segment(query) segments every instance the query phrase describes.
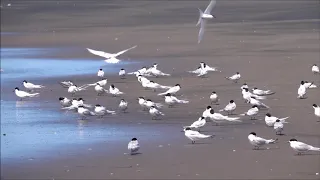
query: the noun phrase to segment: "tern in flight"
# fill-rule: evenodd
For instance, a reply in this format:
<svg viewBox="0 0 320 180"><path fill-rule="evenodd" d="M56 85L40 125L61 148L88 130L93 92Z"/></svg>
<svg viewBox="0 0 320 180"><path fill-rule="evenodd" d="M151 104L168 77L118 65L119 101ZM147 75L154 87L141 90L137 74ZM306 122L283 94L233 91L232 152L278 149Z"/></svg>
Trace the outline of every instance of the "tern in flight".
<svg viewBox="0 0 320 180"><path fill-rule="evenodd" d="M211 0L210 4L208 6L205 10L204 12L199 8L198 7L199 11L199 15L200 13L198 21L196 25L197 27L201 23L200 28L198 36L198 43L200 43L202 39L205 29L205 28L207 21L207 20L215 18L217 18L213 15L211 15L211 12L214 7L216 3L216 0Z"/></svg>
<svg viewBox="0 0 320 180"><path fill-rule="evenodd" d="M109 53L101 51L99 51L87 48L88 51L93 54L99 56L106 58L105 61L105 62L110 63L114 63L112 64L119 63L120 61L120 60L116 58L120 55L128 51L137 47L138 46L134 46L130 48L119 52L117 53Z"/></svg>

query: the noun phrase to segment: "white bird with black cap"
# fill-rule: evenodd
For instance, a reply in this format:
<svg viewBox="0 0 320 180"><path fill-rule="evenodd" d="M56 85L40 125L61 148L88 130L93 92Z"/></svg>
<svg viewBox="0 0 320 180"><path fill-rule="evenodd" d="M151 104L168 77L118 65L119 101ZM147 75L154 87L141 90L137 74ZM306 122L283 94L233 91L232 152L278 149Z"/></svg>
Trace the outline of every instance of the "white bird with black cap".
<svg viewBox="0 0 320 180"><path fill-rule="evenodd" d="M154 82L155 81L151 81L147 82L148 83L141 85L144 87L149 88L155 91L158 89L169 89L172 87L168 86L164 86Z"/></svg>
<svg viewBox="0 0 320 180"><path fill-rule="evenodd" d="M126 74L125 69L121 68L123 69L120 69L119 74L120 78L123 79L124 79Z"/></svg>
<svg viewBox="0 0 320 180"><path fill-rule="evenodd" d="M181 100L177 98L169 93L168 92L165 96L165 103L168 104L169 107L172 107L177 104L186 104L190 102L186 100Z"/></svg>
<svg viewBox="0 0 320 180"><path fill-rule="evenodd" d="M279 139L265 139L257 136L255 132L251 132L248 136L248 141L249 139L250 144L254 146L254 150L256 150L263 146L268 144L272 144L276 142Z"/></svg>
<svg viewBox="0 0 320 180"><path fill-rule="evenodd" d="M185 134L186 137L192 141L192 143L193 145L196 141L209 138L213 138L215 136L213 135L208 135L202 134L197 131L192 130L190 127L186 127L184 130Z"/></svg>
<svg viewBox="0 0 320 180"><path fill-rule="evenodd" d="M244 99L246 103L249 103L251 97L254 97L256 99L261 99L259 100L266 99L266 97L264 96L260 96L253 94L248 90L250 89L244 88L243 88L241 92L242 92L243 99Z"/></svg>
<svg viewBox="0 0 320 180"><path fill-rule="evenodd" d="M241 76L239 72L235 72L237 73L229 77L225 77L225 78L234 82L235 83L236 83L240 80Z"/></svg>
<svg viewBox="0 0 320 180"><path fill-rule="evenodd" d="M290 143L290 147L295 151L298 152L298 155L301 155L302 152L313 151L320 151L320 148L309 145L305 143L301 142L294 138L293 138L288 141Z"/></svg>
<svg viewBox="0 0 320 180"><path fill-rule="evenodd" d="M236 108L237 107L235 102L233 101L235 100L230 100L229 103L225 106L226 107L218 111L222 112L225 111L223 112L227 112L228 115L232 115Z"/></svg>
<svg viewBox="0 0 320 180"><path fill-rule="evenodd" d="M211 106L207 106L205 110L203 111L202 116L206 118L210 116L211 113L210 112L212 108Z"/></svg>
<svg viewBox="0 0 320 180"><path fill-rule="evenodd" d="M270 107L258 100L254 97L250 97L249 102L251 105L256 105L260 108L265 108L269 109Z"/></svg>
<svg viewBox="0 0 320 180"><path fill-rule="evenodd" d="M274 124L274 130L276 131L276 135L282 135L282 132L284 128L284 125L278 118Z"/></svg>
<svg viewBox="0 0 320 180"><path fill-rule="evenodd" d="M124 93L120 91L117 87L114 86L114 84L111 84L109 88L109 89L108 93L113 94L111 95L115 96L119 95L124 94Z"/></svg>
<svg viewBox="0 0 320 180"><path fill-rule="evenodd" d="M296 97L300 99L304 99L307 97L305 96L307 92L307 88L304 84L306 83L303 81L302 80L298 89L298 97Z"/></svg>
<svg viewBox="0 0 320 180"><path fill-rule="evenodd" d="M153 120L155 120L162 116L166 115L165 114L158 110L155 106L151 106L149 110L149 114L151 115Z"/></svg>
<svg viewBox="0 0 320 180"><path fill-rule="evenodd" d="M180 84L176 84L176 85L167 90L166 92L158 94L158 96L160 96L165 95L169 93L170 94L176 94L181 88Z"/></svg>
<svg viewBox="0 0 320 180"><path fill-rule="evenodd" d="M319 74L320 73L319 68L315 63L311 68L312 72L315 74Z"/></svg>
<svg viewBox="0 0 320 180"><path fill-rule="evenodd" d="M67 98L68 97L59 97L59 101L62 106L64 107L72 105L71 104L72 100Z"/></svg>
<svg viewBox="0 0 320 180"><path fill-rule="evenodd" d="M97 73L97 76L101 78L105 77L104 76L104 72L103 69L99 69Z"/></svg>
<svg viewBox="0 0 320 180"><path fill-rule="evenodd" d="M29 93L18 89L20 88L16 87L14 91L16 95L16 96L20 98L20 100L23 100L25 98L29 98L36 97L40 95L39 93Z"/></svg>
<svg viewBox="0 0 320 180"><path fill-rule="evenodd" d="M130 142L128 144L128 149L131 155L133 155L137 153L139 151L140 147L139 143L137 139L138 138L132 138Z"/></svg>
<svg viewBox="0 0 320 180"><path fill-rule="evenodd" d="M287 120L286 119L290 118L289 117L281 118L276 117L271 115L270 113L266 113L265 118L265 122L267 126L272 127L273 127L275 122L277 121L275 120L280 120L281 123L289 123L285 121Z"/></svg>
<svg viewBox="0 0 320 180"><path fill-rule="evenodd" d="M219 98L216 92L214 91L213 91L210 96L209 98L211 102L211 104L218 105L219 99Z"/></svg>
<svg viewBox="0 0 320 180"><path fill-rule="evenodd" d="M256 116L259 112L259 109L257 105L253 105L248 111L242 114L239 115L242 116L249 116L250 118L250 120L256 119L255 115Z"/></svg>
<svg viewBox="0 0 320 180"><path fill-rule="evenodd" d="M219 113L217 113L212 109L211 108L210 113L208 117L210 118L210 120L214 122L218 125L218 123L225 121L232 122L242 122L239 117L231 117L225 116Z"/></svg>
<svg viewBox="0 0 320 180"><path fill-rule="evenodd" d="M315 116L319 119L317 120L320 121L320 108L317 104L313 104L314 112Z"/></svg>
<svg viewBox="0 0 320 180"><path fill-rule="evenodd" d="M98 94L97 95L99 96L105 93L108 93L108 90L104 89L99 83L96 83L96 87L95 85L94 89Z"/></svg>
<svg viewBox="0 0 320 180"><path fill-rule="evenodd" d="M94 113L99 117L101 118L105 115L107 114L111 114L113 115L117 113L115 111L107 110L106 107L99 105L101 104L96 104L94 109Z"/></svg>
<svg viewBox="0 0 320 180"><path fill-rule="evenodd" d="M197 120L194 122L189 126L185 126L184 129L188 127L192 129L194 128L195 129L199 129L198 131L200 132L200 127L201 129L204 125L205 127L206 121L205 117L199 117L198 120Z"/></svg>
<svg viewBox="0 0 320 180"><path fill-rule="evenodd" d="M102 87L106 85L108 81L107 78L105 78L101 80L91 84L87 84L82 87L86 87L85 88L92 86L96 86L97 82L101 87L102 85Z"/></svg>
<svg viewBox="0 0 320 180"><path fill-rule="evenodd" d="M119 109L123 112L125 113L128 108L128 102L126 100L122 99L121 98L119 105Z"/></svg>
<svg viewBox="0 0 320 180"><path fill-rule="evenodd" d="M145 105L148 109L152 108L150 107L153 106L159 109L160 108L162 108L164 106L160 103L156 103L151 100L152 99L148 99L145 101Z"/></svg>
<svg viewBox="0 0 320 180"><path fill-rule="evenodd" d="M82 105L79 105L77 110L78 114L83 118L81 119L84 119L88 116L94 116L95 114L95 113L86 108Z"/></svg>
<svg viewBox="0 0 320 180"><path fill-rule="evenodd" d="M24 86L27 90L32 91L32 90L44 88L46 86L40 85L36 85L25 80L24 79L23 84Z"/></svg>
<svg viewBox="0 0 320 180"><path fill-rule="evenodd" d="M73 85L68 88L68 93L71 93L72 96L74 96L76 92L80 92L81 91L86 90L87 86L86 85L79 87L75 86L77 85Z"/></svg>

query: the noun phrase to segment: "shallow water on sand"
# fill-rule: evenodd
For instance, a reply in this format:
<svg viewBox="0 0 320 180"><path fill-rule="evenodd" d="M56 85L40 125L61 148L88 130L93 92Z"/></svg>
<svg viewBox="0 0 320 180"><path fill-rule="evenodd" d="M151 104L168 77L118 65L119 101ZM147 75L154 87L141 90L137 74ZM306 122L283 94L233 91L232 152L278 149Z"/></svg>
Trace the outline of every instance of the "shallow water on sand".
<svg viewBox="0 0 320 180"><path fill-rule="evenodd" d="M91 74L95 75L99 68L103 68L106 74L117 73L121 68L125 66L136 62L132 61L128 62L122 62L119 64L108 64L101 60L77 59L61 59L43 58L39 58L39 56L48 55L60 52L66 49L46 48L1 48L1 68L4 72L1 72L1 83L19 79L21 81L28 78L36 79L50 77L67 76L72 75Z"/></svg>
<svg viewBox="0 0 320 180"><path fill-rule="evenodd" d="M18 101L11 99L11 95L7 94L1 93L1 159L2 163L13 163L17 160L44 157L52 157L57 150L75 148L76 145L83 145L107 140L110 141L117 141L123 139L130 140L136 131L150 133L141 129L133 127L103 124L94 122L92 123L85 123L85 121L79 121L78 117L75 113L59 111L60 107L59 103L37 102L36 100ZM36 79L41 78L62 76L84 74L96 74L96 70L101 67L108 73L116 73L126 62L119 64L107 64L103 61L87 60L70 60L50 59L38 58L44 55L60 52L62 49L32 48L1 48L1 69L4 69L1 73L1 85L9 85L16 81L20 83L25 79L30 81Z"/></svg>
<svg viewBox="0 0 320 180"><path fill-rule="evenodd" d="M26 160L56 156L64 156L63 152L76 152L77 148L82 145L88 145L92 143L102 142L103 143L117 141L121 141L128 142L132 137L141 136L148 138L156 139L161 137L161 127L158 130L150 129L144 125L132 124L129 127L128 124L109 124L107 119L97 120L80 120L76 114L71 112L66 113L63 111L53 111L60 108L59 104L49 103L41 104L37 102L27 101L1 101L1 159L2 163L13 163L17 160Z"/></svg>

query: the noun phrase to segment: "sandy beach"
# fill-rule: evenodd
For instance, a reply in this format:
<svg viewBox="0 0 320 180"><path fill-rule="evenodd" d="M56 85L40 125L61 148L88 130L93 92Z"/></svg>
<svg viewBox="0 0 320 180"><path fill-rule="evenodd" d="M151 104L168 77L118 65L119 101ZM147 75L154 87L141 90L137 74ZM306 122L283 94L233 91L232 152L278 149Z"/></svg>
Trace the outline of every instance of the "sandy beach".
<svg viewBox="0 0 320 180"><path fill-rule="evenodd" d="M108 85L113 84L126 94L119 97L104 96L98 97L93 87L76 95L85 99L88 104L100 104L117 111L117 115L101 118L91 117L86 120L79 120L78 114L62 112L58 99L61 96L71 97L57 82L71 80L80 85L98 81L96 75L97 69L92 69L92 74L82 74L55 76L27 80L47 87L39 91L41 96L23 102L23 108L30 103L36 104L51 114L56 114L57 122L42 122L49 126L49 133L56 132L62 140L58 127L50 129L50 124L68 125L69 129L81 127L79 134L86 140L81 141L70 139L58 148L36 152L33 156L17 154L15 159L1 157L1 179L319 179L320 167L320 153L309 152L299 156L290 148L288 140L294 138L320 148L320 124L314 114L312 104L320 104L319 88L308 90L308 99L297 99L297 91L301 80L312 81L320 87L320 77L311 73L311 65L316 64L320 65L319 48L319 3L315 1L226 1L218 1L213 13L218 18L209 22L202 43L197 45L197 37L199 28L195 26L198 16L198 8L204 9L210 1L95 1L72 0L68 1L40 1L18 0L13 2L5 1L1 2L1 33L7 32L14 34L1 36L1 48L67 48L63 51L38 55L33 58L48 58L61 59L61 67L64 60L75 60L88 59L94 62L101 62L101 67L108 67L101 58L90 54L85 48L97 49L109 52L116 52L138 44L137 48L124 54L120 59L137 63L121 64L114 67L117 73L123 65L128 73L158 62L160 71L172 74L170 77L149 78L160 84L172 86L179 83L182 89L178 93L179 98L186 99L191 102L171 108L165 106L162 110L166 115L160 120L152 120L148 113L142 111L136 99L140 96L164 103L164 98L156 95L161 91L155 92L143 89L135 76L129 76L125 79L120 79L114 71L107 73ZM202 129L202 133L215 135L213 139L208 139L192 144L181 131L183 126L189 125L200 117L206 106L210 105L209 96L213 90L218 93L221 100L220 105L212 106L216 110L222 109L232 98L237 104L236 116L248 110L251 106L242 99L240 87L245 82L252 88L270 89L276 93L262 101L272 108L260 112L257 120L250 120L245 116L240 123L224 123L218 126L210 122ZM1 87L1 102L11 102L15 104L15 114L19 111L18 100L12 91L17 86L22 88L24 78L20 77L5 82ZM264 117L267 112L278 117L290 116L284 130L285 135L277 136L272 128L265 126ZM247 138L252 131L265 138L279 138L278 143L269 145L260 150L253 150ZM196 69L201 61L222 71L209 73L208 78L199 78L187 72ZM133 137L137 137L141 145L141 154L131 156L127 154L127 144ZM122 97L129 102L128 113L120 113L117 107ZM224 78L238 71L242 77L239 83L233 83ZM12 136L1 124L1 141ZM1 107L1 122L5 113ZM46 137L46 131L36 135ZM5 69L1 74L10 72ZM9 151L2 147L0 151Z"/></svg>

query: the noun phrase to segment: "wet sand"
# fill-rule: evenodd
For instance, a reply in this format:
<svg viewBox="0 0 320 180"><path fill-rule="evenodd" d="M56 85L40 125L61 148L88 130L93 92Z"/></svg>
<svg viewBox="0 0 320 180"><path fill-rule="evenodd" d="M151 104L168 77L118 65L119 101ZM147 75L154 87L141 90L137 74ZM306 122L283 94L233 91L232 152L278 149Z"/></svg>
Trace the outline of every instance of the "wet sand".
<svg viewBox="0 0 320 180"><path fill-rule="evenodd" d="M79 149L60 149L50 158L37 158L31 161L25 159L13 164L2 164L2 179L59 179L179 179L319 179L320 159L319 153L310 153L297 157L287 142L292 137L312 145L320 146L319 124L313 113L312 103L319 103L319 89L308 90L308 98L304 100L297 100L297 90L301 80L314 81L319 86L319 78L311 73L311 65L315 63L319 64L319 16L318 12L319 4L315 1L295 2L277 1L245 1L241 5L235 1L218 2L215 14L219 19L208 24L204 39L200 45L196 44L198 29L195 25L198 15L197 7L204 8L208 2L204 1L200 3L186 1L182 6L179 1L110 1L104 4L97 2L69 1L65 2L49 1L37 4L26 1L17 1L18 5L12 3L12 7L2 7L1 12L1 32L30 32L26 34L1 37L1 47L78 47L74 51L53 55L57 58L88 58L101 59L86 52L85 47L113 52L138 44L137 48L123 55L121 58L142 61L125 69L129 72L157 61L160 70L172 74L172 77L151 78L157 82L166 85L181 84L180 97L188 99L191 103L173 108L164 107L162 111L167 115L161 120L153 121L147 113L141 111L136 98L143 96L162 103L163 99L150 90L144 90L133 76L123 80L116 76L108 76L109 84L113 83L126 94L121 97L129 101L129 112L111 117L105 117L101 122L91 117L84 123L89 124L129 126L133 131L138 125L156 131L154 138L137 130L136 135L142 145L141 154L134 156L127 156L126 146L132 135L113 142L107 136L103 142L78 147ZM247 139L248 134L254 130L260 137L277 138L273 129L266 127L263 120L251 121L244 117L242 123L225 123L219 126L208 123L202 133L215 134L215 138L201 141L193 145L185 138L181 127L190 124L198 118L209 103L208 97L212 91L216 91L222 99L220 105L214 107L215 110L222 109L232 98L237 104L236 114L244 113L251 106L244 103L241 96L240 85L246 81L250 87L269 88L277 93L269 97L264 102L272 108L268 111L276 116L283 117L290 116L289 124L285 124L284 136L280 136L277 144L266 146L265 150L253 151ZM42 91L39 98L32 100L40 103L57 102L59 96L70 96L57 82L70 79L79 84L91 83L97 80L95 73L90 76L76 76L44 79L38 82L48 87ZM100 103L111 109L116 109L121 98L106 96L98 98L92 88L76 95L85 99L90 104ZM211 66L217 66L222 72L210 73L208 78L197 78L185 72L195 69L202 60ZM227 81L224 77L234 74L238 70L241 74L243 79L237 84ZM2 88L2 98L14 98L11 85ZM76 117L65 123L79 123ZM264 119L265 110L259 113L259 119Z"/></svg>

